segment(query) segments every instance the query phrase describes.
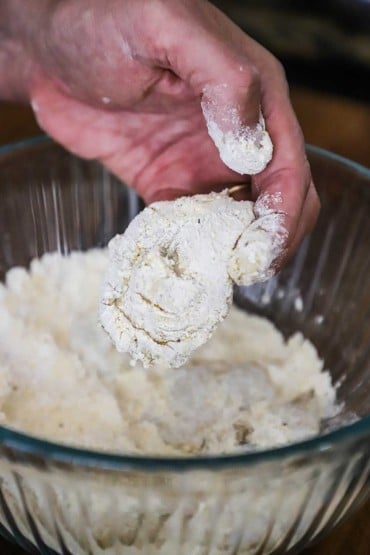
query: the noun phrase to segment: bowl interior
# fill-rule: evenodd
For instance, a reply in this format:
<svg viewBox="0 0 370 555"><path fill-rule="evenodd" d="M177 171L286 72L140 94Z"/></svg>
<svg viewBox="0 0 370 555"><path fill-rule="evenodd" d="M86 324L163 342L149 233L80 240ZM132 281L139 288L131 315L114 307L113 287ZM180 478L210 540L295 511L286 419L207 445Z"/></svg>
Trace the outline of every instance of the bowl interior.
<svg viewBox="0 0 370 555"><path fill-rule="evenodd" d="M256 311L273 320L286 336L298 329L314 343L338 387L338 398L346 404L339 418L343 421L351 421L354 415L361 417L370 413L370 174L367 170L312 147L308 153L315 183L319 192L322 208L318 223L313 233L305 239L294 259L275 277L268 283L240 289L235 293L239 303Z"/></svg>
<svg viewBox="0 0 370 555"><path fill-rule="evenodd" d="M308 152L316 185L322 202L322 210L318 224L312 235L305 240L295 258L274 278L267 283L247 288L238 288L235 293L236 303L269 317L287 335L299 330L314 343L338 387L339 401L346 401L340 419L351 421L354 413L360 417L370 414L370 173L351 163L311 147ZM58 250L63 253L105 245L114 234L123 231L129 222L142 207L142 203L134 193L109 174L98 163L81 161L49 141L41 139L13 149L4 149L0 154L0 280L4 279L7 270L14 266L27 266L31 259L49 251Z"/></svg>

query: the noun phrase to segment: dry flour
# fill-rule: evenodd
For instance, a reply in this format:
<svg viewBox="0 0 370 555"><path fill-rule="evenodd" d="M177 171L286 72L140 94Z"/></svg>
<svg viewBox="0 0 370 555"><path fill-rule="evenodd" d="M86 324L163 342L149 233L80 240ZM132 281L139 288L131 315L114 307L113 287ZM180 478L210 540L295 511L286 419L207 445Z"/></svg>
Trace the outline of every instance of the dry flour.
<svg viewBox="0 0 370 555"><path fill-rule="evenodd" d="M228 317L218 328L209 342L194 353L184 368L171 371L161 365L145 370L140 364L134 370L129 363L129 357L118 353L98 323L98 301L100 285L108 264L108 253L104 250L92 250L64 257L58 254L48 254L32 262L30 270L15 268L8 273L5 285L0 285L0 412L1 424L56 441L99 449L148 454L230 453L254 448L278 445L317 434L322 420L336 413L335 391L314 347L297 332L287 343L272 324L261 318L249 315L233 307Z"/></svg>

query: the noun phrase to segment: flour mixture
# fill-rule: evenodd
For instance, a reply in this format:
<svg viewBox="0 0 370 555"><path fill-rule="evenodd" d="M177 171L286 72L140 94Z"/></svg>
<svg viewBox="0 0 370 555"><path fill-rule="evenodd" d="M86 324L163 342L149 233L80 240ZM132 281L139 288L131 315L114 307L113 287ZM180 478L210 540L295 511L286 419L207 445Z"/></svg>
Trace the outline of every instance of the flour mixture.
<svg viewBox="0 0 370 555"><path fill-rule="evenodd" d="M98 322L98 306L101 283L108 264L107 250L92 250L85 253L74 253L66 257L56 254L48 254L32 262L30 270L16 268L8 272L6 284L0 286L0 412L1 424L53 440L98 449L147 454L170 454L182 456L206 453L228 453L282 444L317 434L322 420L336 413L335 391L314 347L297 332L287 343L268 320L249 315L234 307L207 344L195 351L185 367L175 370L158 366L146 370L139 364L134 368L130 367L128 355L119 354Z"/></svg>
<svg viewBox="0 0 370 555"><path fill-rule="evenodd" d="M207 341L218 324L227 314L232 302L233 283L245 285L264 280L270 275L272 262L279 254L286 235L282 223L283 215L259 210L259 204L245 201L236 201L225 191L220 194L197 195L172 201L154 203L137 216L131 223L124 234L116 237L110 243L110 266L104 283L101 306L101 322L120 352L128 352L134 360L140 360L146 367L156 363L179 368L196 349Z"/></svg>

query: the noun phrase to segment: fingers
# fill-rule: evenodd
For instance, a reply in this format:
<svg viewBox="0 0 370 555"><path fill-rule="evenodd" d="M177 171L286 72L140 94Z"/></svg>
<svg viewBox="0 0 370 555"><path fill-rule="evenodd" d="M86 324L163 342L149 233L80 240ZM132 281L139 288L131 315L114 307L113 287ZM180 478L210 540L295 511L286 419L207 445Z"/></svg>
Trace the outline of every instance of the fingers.
<svg viewBox="0 0 370 555"><path fill-rule="evenodd" d="M312 180L305 200L302 209L296 231L287 249L279 263L281 265L287 262L292 257L307 234L311 233L315 226L320 212L320 203L318 195Z"/></svg>
<svg viewBox="0 0 370 555"><path fill-rule="evenodd" d="M174 13L170 12L167 16L168 20L167 33L161 39L162 49L169 68L184 81L190 85L195 94L203 98L203 105L208 110L212 110L216 122L224 132L233 129L240 121L246 125L258 124L260 103L260 85L257 71L240 46L244 36L241 30L236 26L219 10L207 2L179 2Z"/></svg>
<svg viewBox="0 0 370 555"><path fill-rule="evenodd" d="M249 124L256 123L261 105L267 129L271 137L274 148L272 160L262 172L252 178L252 189L255 197L269 195L269 201L282 216L282 234L286 238L283 246L286 256L290 256L302 238L311 228L317 216L318 204L305 151L304 139L290 102L288 88L284 73L279 63L264 49L248 37L222 14L208 4L199 2L199 9L194 13L194 2L191 17L182 19L181 28L177 30L177 39L172 60L178 74L203 96L203 104L207 110L210 105L217 124L225 127L242 122Z"/></svg>
<svg viewBox="0 0 370 555"><path fill-rule="evenodd" d="M286 231L286 238L284 252L279 261L281 263L293 254L302 239L312 228L317 217L319 206L317 195L312 182L310 169L306 156L303 135L291 106L285 77L278 64L273 61L268 64L261 63L261 69L262 105L267 127L274 146L273 158L265 170L258 175L253 177L252 184L255 197L269 195L272 203L276 202L275 210L283 215L283 225Z"/></svg>

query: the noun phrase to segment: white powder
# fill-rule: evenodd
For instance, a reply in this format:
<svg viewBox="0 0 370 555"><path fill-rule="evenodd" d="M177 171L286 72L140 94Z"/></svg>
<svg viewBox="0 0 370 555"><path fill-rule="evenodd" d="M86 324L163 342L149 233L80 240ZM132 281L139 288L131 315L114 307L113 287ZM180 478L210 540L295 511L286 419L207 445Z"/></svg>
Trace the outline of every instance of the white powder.
<svg viewBox="0 0 370 555"><path fill-rule="evenodd" d="M335 391L314 347L297 332L287 343L270 322L234 308L206 345L200 348L183 369L172 371L162 367L132 369L127 356L119 354L97 322L99 288L108 264L108 253L102 249L63 256L51 253L31 263L31 272L17 268L8 272L6 288L0 284L0 424L58 442L95 449L146 455L158 454L185 457L190 454L233 453L295 441L319 433L321 420L336 414ZM303 499L309 499L298 532L303 535L327 499L327 472L323 474L312 491L312 468L302 465L282 467L280 475L248 473L193 472L189 474L159 474L148 479L142 472L118 473L89 471L89 480L60 480L54 474L47 483L24 465L18 465L17 473L27 500L27 507L44 542L58 553L61 544L52 515L58 516L58 530L68 552L81 555L93 552L108 555L171 555L175 553L225 555L236 552L250 553L264 543L268 552L283 543L302 509ZM3 497L26 538L31 538L18 483L5 463L0 469ZM275 524L271 529L272 510Z"/></svg>
<svg viewBox="0 0 370 555"><path fill-rule="evenodd" d="M304 306L303 301L301 296L299 296L294 299L294 307L297 312L302 312L304 308Z"/></svg>
<svg viewBox="0 0 370 555"><path fill-rule="evenodd" d="M216 146L219 152L221 160L231 169L240 174L254 175L259 173L264 170L272 158L273 151L273 147L271 139L265 128L265 122L261 111L259 121L254 127L243 124L240 118L238 110L233 107L224 108L218 99L218 91L214 90L210 91L205 89L201 105L209 134Z"/></svg>
<svg viewBox="0 0 370 555"><path fill-rule="evenodd" d="M319 315L315 316L315 319L314 320L316 324L321 325L323 324L324 320L324 316L320 314L318 314Z"/></svg>
<svg viewBox="0 0 370 555"><path fill-rule="evenodd" d="M285 237L282 214L273 214L267 209L266 198L255 205L251 202L234 200L225 192L181 198L175 201L159 202L147 208L134 219L123 235L115 237L110 243L110 267L104 282L100 310L101 322L120 352L128 352L134 360L141 360L145 366L158 363L175 367L181 366L195 349L207 341L217 325L227 314L232 301L233 282L244 285L267 279L272 273L271 264L279 254Z"/></svg>
<svg viewBox="0 0 370 555"><path fill-rule="evenodd" d="M258 281L265 281L274 275L273 262L283 255L285 245L288 235L285 226L285 214L281 211L282 197L280 191L272 194L268 193L262 194L255 203L253 209L256 219L244 232L239 239L232 256L232 262L230 275L235 283L239 285L249 285Z"/></svg>
<svg viewBox="0 0 370 555"><path fill-rule="evenodd" d="M31 270L13 269L7 275L6 287L0 286L0 413L2 424L49 439L87 447L145 454L223 453L281 444L319 433L321 420L337 413L334 388L313 346L298 333L286 342L272 324L261 318L249 315L233 307L228 318L220 325L210 341L196 352L183 369L172 371L159 366L146 370L139 366L132 370L127 356L118 354L97 322L99 287L108 263L108 253L104 250L94 250L63 257L58 254L49 254L31 264Z"/></svg>

